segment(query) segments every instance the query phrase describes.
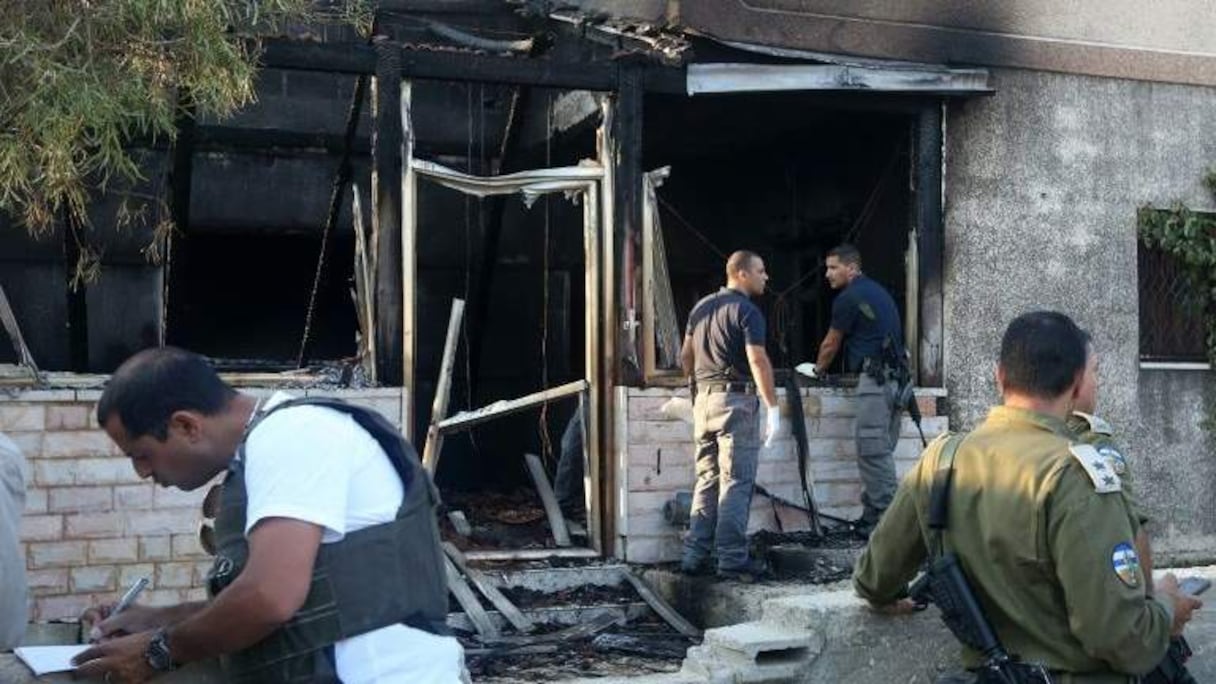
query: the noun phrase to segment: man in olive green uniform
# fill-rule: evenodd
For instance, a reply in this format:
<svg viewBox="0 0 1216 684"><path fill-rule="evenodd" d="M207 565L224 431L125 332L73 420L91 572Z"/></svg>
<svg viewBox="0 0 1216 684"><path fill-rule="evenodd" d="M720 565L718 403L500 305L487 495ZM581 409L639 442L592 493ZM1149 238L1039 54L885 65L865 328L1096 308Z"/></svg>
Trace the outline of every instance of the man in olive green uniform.
<svg viewBox="0 0 1216 684"><path fill-rule="evenodd" d="M1004 400L976 430L964 436L956 451L944 550L955 552L999 640L1008 652L1025 662L1043 664L1057 682L1127 683L1153 668L1164 656L1172 633L1179 633L1200 602L1180 594L1172 575L1163 580L1152 597L1132 542L1136 521L1123 494L1119 478L1093 448L1070 439L1065 421L1077 400L1086 362L1085 336L1067 316L1053 312L1033 312L1014 319L1003 337L997 378ZM878 607L900 602L908 583L928 557L928 503L940 452L947 439L935 440L903 483L859 560L853 579L857 593ZM971 669L980 663L979 654L964 649L964 664Z"/></svg>

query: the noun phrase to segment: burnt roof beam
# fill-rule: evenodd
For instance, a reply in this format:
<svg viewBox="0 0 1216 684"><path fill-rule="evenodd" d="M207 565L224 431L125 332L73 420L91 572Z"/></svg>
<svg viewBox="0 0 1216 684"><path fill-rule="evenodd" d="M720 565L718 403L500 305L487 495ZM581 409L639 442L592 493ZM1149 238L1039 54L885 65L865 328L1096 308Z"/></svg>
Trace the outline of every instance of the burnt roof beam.
<svg viewBox="0 0 1216 684"><path fill-rule="evenodd" d="M618 89L618 65L614 62L563 62L545 59L424 50L401 49L401 69L403 78L410 79L509 84L514 85L599 91L614 91ZM261 59L263 67L290 70L302 70L359 75L374 73L376 60L373 48L360 44L329 44L279 40L265 42ZM684 93L684 71L678 68L652 66L646 67L644 79L647 90L678 93Z"/></svg>

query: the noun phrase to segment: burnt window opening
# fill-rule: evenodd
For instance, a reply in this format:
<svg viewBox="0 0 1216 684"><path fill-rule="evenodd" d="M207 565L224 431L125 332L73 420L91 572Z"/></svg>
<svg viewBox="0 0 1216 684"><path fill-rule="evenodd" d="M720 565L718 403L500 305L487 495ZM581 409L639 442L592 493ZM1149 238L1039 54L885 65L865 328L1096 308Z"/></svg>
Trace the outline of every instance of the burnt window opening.
<svg viewBox="0 0 1216 684"><path fill-rule="evenodd" d="M215 360L221 369L235 371L295 369L315 278L318 258L338 156L321 151L256 150L252 151L209 151L193 154L188 222L174 235L170 262L166 331L166 343L195 350ZM331 231L311 325L307 361L335 360L355 356L357 322L352 296L354 240L351 184L346 185L336 222ZM354 157L353 181L359 188L364 209L364 225L369 227L367 156Z"/></svg>
<svg viewBox="0 0 1216 684"><path fill-rule="evenodd" d="M195 229L176 238L173 266L175 286L169 292L167 342L214 358L221 370L281 370L295 368L320 245L320 235L298 234L265 235L230 233L211 234ZM341 359L356 354L355 335L357 324L350 293L353 263L354 238L350 234L331 236L331 256L320 284L309 349L311 359Z"/></svg>
<svg viewBox="0 0 1216 684"><path fill-rule="evenodd" d="M1138 283L1140 359L1146 361L1175 362L1206 362L1203 322L1189 282L1177 258L1158 248L1138 242Z"/></svg>
<svg viewBox="0 0 1216 684"><path fill-rule="evenodd" d="M749 249L764 258L770 279L768 292L758 301L768 320L770 357L781 367L814 358L819 343L829 328L833 292L824 280L823 263L828 249L847 241L861 250L864 272L892 293L906 327L908 302L907 255L912 219L911 164L915 116L897 111L832 109L823 98L798 93L681 97L648 95L645 111L644 168L671 167L671 173L655 194L680 332L694 303L723 285L725 257L734 250Z"/></svg>

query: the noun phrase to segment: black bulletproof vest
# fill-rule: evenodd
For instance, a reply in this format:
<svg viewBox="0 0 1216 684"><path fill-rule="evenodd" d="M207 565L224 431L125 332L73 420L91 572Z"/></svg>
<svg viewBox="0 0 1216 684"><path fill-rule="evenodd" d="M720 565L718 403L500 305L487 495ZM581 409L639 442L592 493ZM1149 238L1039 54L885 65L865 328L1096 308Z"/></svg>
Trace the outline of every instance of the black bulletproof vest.
<svg viewBox="0 0 1216 684"><path fill-rule="evenodd" d="M450 634L445 622L448 605L445 569L435 513L440 498L427 472L422 467L413 448L383 416L372 410L328 398L302 398L281 403L257 416L246 430L222 487L219 511L216 518L216 555L208 580L208 592L214 597L239 575L249 556L245 534L247 496L244 478L245 442L262 420L275 411L302 405L323 406L349 415L381 445L403 482L404 496L395 520L348 533L341 541L321 545L313 569L311 585L305 603L294 617L258 644L224 658L225 672L230 682L258 684L339 682L333 665L333 643L399 622L435 634Z"/></svg>

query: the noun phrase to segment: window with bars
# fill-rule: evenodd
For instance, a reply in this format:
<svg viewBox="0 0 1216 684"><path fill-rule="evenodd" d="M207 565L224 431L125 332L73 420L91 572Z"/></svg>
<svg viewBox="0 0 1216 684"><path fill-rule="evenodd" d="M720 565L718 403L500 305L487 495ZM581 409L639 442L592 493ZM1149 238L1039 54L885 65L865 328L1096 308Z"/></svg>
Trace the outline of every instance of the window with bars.
<svg viewBox="0 0 1216 684"><path fill-rule="evenodd" d="M1196 309L1189 283L1175 256L1155 247L1146 246L1141 242L1139 246L1138 263L1140 356L1143 361L1197 362L1205 361L1203 318Z"/></svg>

